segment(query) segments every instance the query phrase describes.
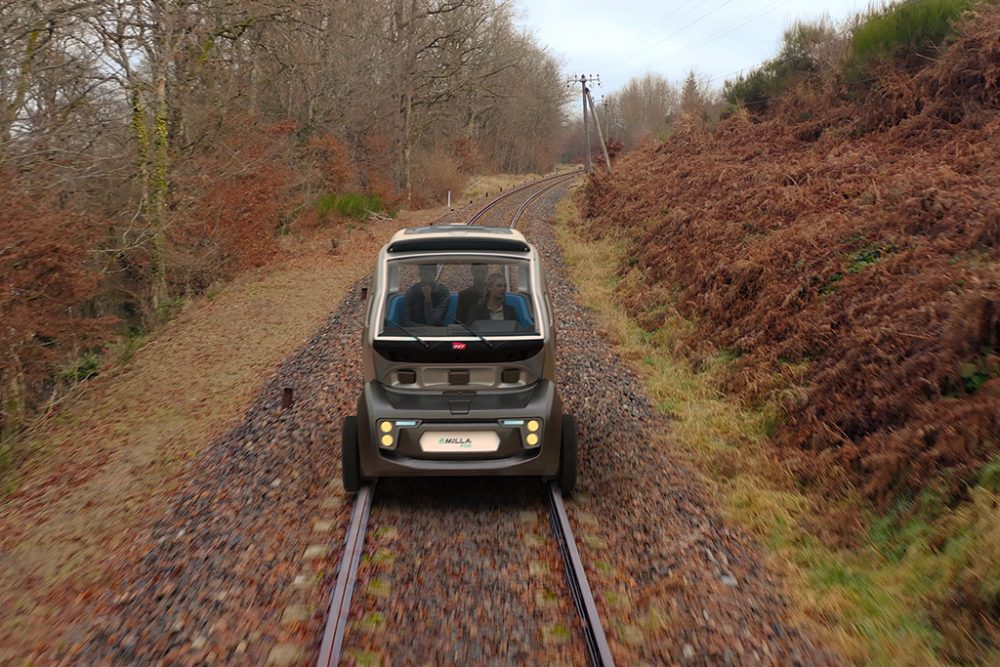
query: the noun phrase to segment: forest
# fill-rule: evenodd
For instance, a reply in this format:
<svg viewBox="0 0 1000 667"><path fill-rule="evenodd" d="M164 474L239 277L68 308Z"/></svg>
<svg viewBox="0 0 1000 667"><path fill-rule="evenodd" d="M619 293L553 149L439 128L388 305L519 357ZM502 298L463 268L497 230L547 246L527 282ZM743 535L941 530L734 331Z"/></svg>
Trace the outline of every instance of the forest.
<svg viewBox="0 0 1000 667"><path fill-rule="evenodd" d="M11 439L73 384L98 372L112 342L126 354L191 296L202 294L241 271L267 262L282 235L342 220L441 202L472 173L546 171L559 157L566 91L556 60L514 24L511 3L498 0L380 0L358 3L335 0L52 0L44 2L0 0L0 348L0 469L15 463Z"/></svg>

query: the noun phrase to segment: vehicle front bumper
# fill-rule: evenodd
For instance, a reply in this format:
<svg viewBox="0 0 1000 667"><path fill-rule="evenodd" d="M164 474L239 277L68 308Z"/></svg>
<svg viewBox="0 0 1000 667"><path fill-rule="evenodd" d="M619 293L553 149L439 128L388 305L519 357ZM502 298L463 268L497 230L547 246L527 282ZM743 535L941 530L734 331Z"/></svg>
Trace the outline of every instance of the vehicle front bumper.
<svg viewBox="0 0 1000 667"><path fill-rule="evenodd" d="M388 389L378 382L368 382L358 403L359 455L362 476L368 478L430 476L528 476L555 477L559 469L562 415L562 406L553 382L543 379L532 386L516 392L479 393L458 393L402 392ZM464 451L430 452L424 450L420 440L427 433L452 436L456 439L476 439L485 434L495 433L499 442L495 451L485 452ZM539 422L537 446L527 446L528 424L532 419ZM392 446L382 446L381 441L386 434L392 435ZM382 422L388 422L393 429L387 433L380 429Z"/></svg>

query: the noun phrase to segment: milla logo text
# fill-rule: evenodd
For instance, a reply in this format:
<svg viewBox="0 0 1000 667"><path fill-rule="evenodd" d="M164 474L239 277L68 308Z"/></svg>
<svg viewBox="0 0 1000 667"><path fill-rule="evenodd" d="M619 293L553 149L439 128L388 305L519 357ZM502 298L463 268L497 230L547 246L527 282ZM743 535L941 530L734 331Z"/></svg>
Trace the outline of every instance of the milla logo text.
<svg viewBox="0 0 1000 667"><path fill-rule="evenodd" d="M472 440L468 437L443 437L439 439L438 445L448 445L457 446L460 448L468 448L472 446Z"/></svg>
<svg viewBox="0 0 1000 667"><path fill-rule="evenodd" d="M451 345L453 350L465 350L467 346L466 342L453 341Z"/></svg>

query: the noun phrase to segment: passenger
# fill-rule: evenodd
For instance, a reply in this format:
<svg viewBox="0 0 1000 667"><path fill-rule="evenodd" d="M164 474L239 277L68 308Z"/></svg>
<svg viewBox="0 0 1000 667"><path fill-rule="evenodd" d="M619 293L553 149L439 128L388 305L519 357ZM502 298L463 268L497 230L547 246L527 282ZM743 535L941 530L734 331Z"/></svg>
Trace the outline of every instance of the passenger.
<svg viewBox="0 0 1000 667"><path fill-rule="evenodd" d="M474 320L469 317L471 310L483 297L489 269L488 265L484 264L473 264L469 266L472 276L473 284L459 292L457 306L457 311L456 320L466 324L470 323Z"/></svg>
<svg viewBox="0 0 1000 667"><path fill-rule="evenodd" d="M492 273L487 279L483 299L474 305L469 314L470 322L481 320L518 320L514 308L505 303L505 297L508 285L502 273Z"/></svg>
<svg viewBox="0 0 1000 667"><path fill-rule="evenodd" d="M403 325L412 325L418 324L438 326L443 325L450 300L450 292L447 286L437 281L438 266L434 264L421 264L419 268L420 280L410 287L406 294L406 317Z"/></svg>

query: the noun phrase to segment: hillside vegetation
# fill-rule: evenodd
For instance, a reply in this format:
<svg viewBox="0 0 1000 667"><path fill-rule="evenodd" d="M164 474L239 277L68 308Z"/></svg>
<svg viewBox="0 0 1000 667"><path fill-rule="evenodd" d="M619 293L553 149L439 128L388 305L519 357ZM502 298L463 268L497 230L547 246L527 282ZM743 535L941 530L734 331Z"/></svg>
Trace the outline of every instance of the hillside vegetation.
<svg viewBox="0 0 1000 667"><path fill-rule="evenodd" d="M780 55L749 76L726 87L733 110L716 128L691 115L677 124L672 138L625 155L616 164L614 177L597 174L584 192L585 234L624 245L615 296L648 332L689 322L679 348L694 368L724 362L723 387L766 416L770 457L810 494L823 520L812 528L831 549L854 550L871 570L892 565L904 576L915 626L885 629L902 644L911 637L945 662L986 662L998 656L1000 600L1000 249L1000 10L993 3L908 2L866 17L845 34L822 23L790 29ZM869 572L842 572L841 579L856 575L877 587Z"/></svg>

